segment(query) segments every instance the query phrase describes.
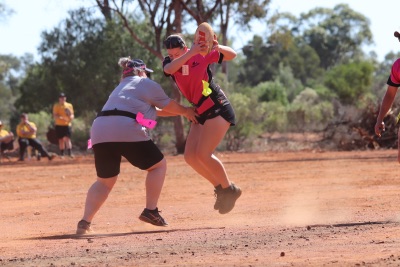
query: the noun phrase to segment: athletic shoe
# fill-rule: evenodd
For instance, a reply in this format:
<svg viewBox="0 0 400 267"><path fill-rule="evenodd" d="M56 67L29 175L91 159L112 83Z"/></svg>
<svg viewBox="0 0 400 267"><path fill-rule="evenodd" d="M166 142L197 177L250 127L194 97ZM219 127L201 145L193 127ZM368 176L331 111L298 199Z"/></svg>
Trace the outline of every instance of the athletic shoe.
<svg viewBox="0 0 400 267"><path fill-rule="evenodd" d="M158 208L157 208L154 210L150 210L146 208L145 208L139 217L139 219L145 222L158 226L165 226L169 224L163 219L159 213Z"/></svg>
<svg viewBox="0 0 400 267"><path fill-rule="evenodd" d="M219 210L221 201L221 197L222 187L223 186L219 185L215 187L214 191L214 195L216 199L216 203L215 201L214 208L215 210Z"/></svg>
<svg viewBox="0 0 400 267"><path fill-rule="evenodd" d="M93 230L91 228L91 223L84 220L82 220L78 222L76 234L81 235L93 233Z"/></svg>
<svg viewBox="0 0 400 267"><path fill-rule="evenodd" d="M48 156L49 161L53 160L56 156L55 154L52 154Z"/></svg>
<svg viewBox="0 0 400 267"><path fill-rule="evenodd" d="M229 212L234 208L236 200L240 197L242 192L241 189L234 184L232 183L228 188L222 189L218 196L218 199L220 199L219 205L219 213L221 214L225 214Z"/></svg>

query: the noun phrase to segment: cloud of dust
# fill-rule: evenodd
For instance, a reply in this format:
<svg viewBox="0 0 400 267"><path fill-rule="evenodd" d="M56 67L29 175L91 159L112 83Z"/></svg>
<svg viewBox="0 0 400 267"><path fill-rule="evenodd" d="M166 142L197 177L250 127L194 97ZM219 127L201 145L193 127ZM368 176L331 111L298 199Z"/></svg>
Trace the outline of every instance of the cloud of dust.
<svg viewBox="0 0 400 267"><path fill-rule="evenodd" d="M322 195L315 192L303 192L290 196L284 204L283 202L283 208L279 219L280 223L293 226L300 226L320 224L334 224L347 219L349 215L349 212L336 206L345 203L341 203L336 199L330 200L320 196ZM332 204L337 207L332 208Z"/></svg>

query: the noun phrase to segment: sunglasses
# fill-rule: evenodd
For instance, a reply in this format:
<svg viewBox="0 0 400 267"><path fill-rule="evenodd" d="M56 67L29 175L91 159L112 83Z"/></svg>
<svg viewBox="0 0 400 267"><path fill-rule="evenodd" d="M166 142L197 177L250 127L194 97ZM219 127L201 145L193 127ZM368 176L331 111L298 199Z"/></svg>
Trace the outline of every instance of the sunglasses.
<svg viewBox="0 0 400 267"><path fill-rule="evenodd" d="M180 36L172 35L174 36L170 36L164 41L164 45L166 49L167 49L182 48L186 45Z"/></svg>

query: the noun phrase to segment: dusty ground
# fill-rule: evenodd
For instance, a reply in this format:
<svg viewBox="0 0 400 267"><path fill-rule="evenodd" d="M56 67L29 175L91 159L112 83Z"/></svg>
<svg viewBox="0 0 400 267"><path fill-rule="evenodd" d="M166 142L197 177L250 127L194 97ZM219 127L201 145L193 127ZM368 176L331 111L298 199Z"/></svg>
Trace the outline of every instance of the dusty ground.
<svg viewBox="0 0 400 267"><path fill-rule="evenodd" d="M162 228L145 224L137 219L144 206L144 173L123 162L120 178L108 200L97 215L93 223L96 235L81 237L74 235L76 223L81 218L86 192L96 177L92 155L81 156L71 160L56 159L52 162L32 160L24 163L6 162L0 165L0 199L2 205L0 211L0 266L400 266L400 190L399 167L394 149L381 151L335 152L272 152L248 154L241 153L217 154L225 164L229 177L243 188L243 194L230 214L222 215L213 210L214 199L211 185L192 171L184 162L182 156L167 156L169 170L159 206L170 226Z"/></svg>

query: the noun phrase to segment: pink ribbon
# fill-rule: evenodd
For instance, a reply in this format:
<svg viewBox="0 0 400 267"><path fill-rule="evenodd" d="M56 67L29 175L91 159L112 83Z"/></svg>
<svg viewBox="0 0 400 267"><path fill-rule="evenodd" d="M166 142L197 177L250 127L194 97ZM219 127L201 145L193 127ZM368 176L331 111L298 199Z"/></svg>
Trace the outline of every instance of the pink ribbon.
<svg viewBox="0 0 400 267"><path fill-rule="evenodd" d="M92 143L90 138L87 143L87 148L90 149L92 148Z"/></svg>
<svg viewBox="0 0 400 267"><path fill-rule="evenodd" d="M156 126L157 122L154 120L149 119L145 119L143 114L139 112L138 112L136 116L136 119L139 124L146 127L150 129L152 129Z"/></svg>

